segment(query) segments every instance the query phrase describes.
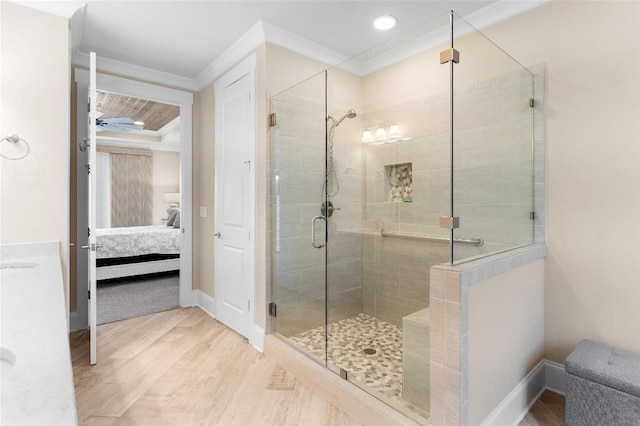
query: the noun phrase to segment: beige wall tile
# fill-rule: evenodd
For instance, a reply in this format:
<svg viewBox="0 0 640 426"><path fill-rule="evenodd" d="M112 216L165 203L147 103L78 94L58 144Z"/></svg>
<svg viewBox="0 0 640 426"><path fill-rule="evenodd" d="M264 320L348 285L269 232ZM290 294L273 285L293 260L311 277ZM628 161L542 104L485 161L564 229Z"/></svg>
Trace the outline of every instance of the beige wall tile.
<svg viewBox="0 0 640 426"><path fill-rule="evenodd" d="M436 363L444 365L445 361L445 342L444 301L441 299L431 297L430 302L430 359L432 364Z"/></svg>
<svg viewBox="0 0 640 426"><path fill-rule="evenodd" d="M445 272L441 270L431 268L430 273L430 296L441 299L445 299L445 291L444 287L445 283Z"/></svg>
<svg viewBox="0 0 640 426"><path fill-rule="evenodd" d="M441 364L431 362L430 367L430 385L431 383L430 392L430 420L433 426L445 425L445 375L444 371L445 367Z"/></svg>
<svg viewBox="0 0 640 426"><path fill-rule="evenodd" d="M444 272L445 299L448 301L460 303L460 277L459 273L455 272Z"/></svg>

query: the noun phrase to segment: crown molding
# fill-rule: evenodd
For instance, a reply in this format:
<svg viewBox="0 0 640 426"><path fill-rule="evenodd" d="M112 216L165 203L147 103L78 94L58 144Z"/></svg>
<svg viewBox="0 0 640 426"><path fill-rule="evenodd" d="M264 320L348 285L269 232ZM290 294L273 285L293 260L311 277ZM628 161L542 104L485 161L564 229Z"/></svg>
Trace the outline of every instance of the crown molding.
<svg viewBox="0 0 640 426"><path fill-rule="evenodd" d="M365 61L358 61L303 37L285 30L261 19L193 79L152 69L98 56L98 68L103 71L161 84L194 92L202 90L251 53L265 43L274 44L323 63L330 67L334 66L359 76L364 76L411 57L444 43L448 37L448 28L438 29ZM480 30L545 4L550 0L517 1L507 0L500 0L463 18L475 28ZM73 52L71 63L88 68L89 55L83 52ZM474 30L469 26L465 26L464 31L457 32L455 36L461 36L469 33ZM84 6L87 2L69 2L78 4L71 15ZM24 4L39 2L20 2Z"/></svg>
<svg viewBox="0 0 640 426"><path fill-rule="evenodd" d="M74 14L80 9L86 6L87 1L35 1L13 0L14 3L51 14L62 17L70 20Z"/></svg>
<svg viewBox="0 0 640 426"><path fill-rule="evenodd" d="M212 82L262 44L267 42L287 49L323 63L330 67L337 67L361 77L369 74L433 48L447 42L449 35L449 27L443 27L417 38L366 61L358 61L303 37L285 30L262 19L256 24L204 70L196 79L196 85L199 91ZM547 3L550 0L522 1L501 0L464 17L473 27L479 30ZM472 26L465 26L463 30L456 32L457 37L473 32Z"/></svg>
<svg viewBox="0 0 640 426"><path fill-rule="evenodd" d="M398 47L385 52L361 64L361 76L369 74L424 52L448 42L450 38L450 29L447 25L412 40ZM456 30L456 37L461 37L471 33L475 30L481 30L502 21L540 6L548 2L550 0L522 1L500 0L484 8L463 17L462 18L470 24Z"/></svg>
<svg viewBox="0 0 640 426"><path fill-rule="evenodd" d="M157 83L176 88L193 92L198 90L196 85L195 80L169 73L148 68L123 62L97 55L97 67L99 71L120 75L148 82ZM83 67L88 68L89 64L89 54L82 52L74 52L72 55L72 64Z"/></svg>
<svg viewBox="0 0 640 426"><path fill-rule="evenodd" d="M551 0L524 0L520 1L506 0L499 0L485 7L463 17L464 21L465 20L478 30L483 29L512 17L536 8L549 2Z"/></svg>
<svg viewBox="0 0 640 426"><path fill-rule="evenodd" d="M263 21L258 21L243 35L230 46L195 78L195 83L197 90L201 90L213 82L225 72L260 46L265 43L265 35L263 25Z"/></svg>
<svg viewBox="0 0 640 426"><path fill-rule="evenodd" d="M268 42L324 63L329 67L337 65L349 59L349 57L298 35L287 31L261 19L199 74L195 79L197 90L201 90L216 80L228 70L262 45ZM360 64L354 61L349 62L343 68L358 75L361 73Z"/></svg>
<svg viewBox="0 0 640 426"><path fill-rule="evenodd" d="M346 62L350 57L335 51L301 36L290 32L268 22L262 20L265 36L265 42L279 46L294 52L311 58L325 64L329 67L337 66L358 75L361 74L360 63L353 61Z"/></svg>

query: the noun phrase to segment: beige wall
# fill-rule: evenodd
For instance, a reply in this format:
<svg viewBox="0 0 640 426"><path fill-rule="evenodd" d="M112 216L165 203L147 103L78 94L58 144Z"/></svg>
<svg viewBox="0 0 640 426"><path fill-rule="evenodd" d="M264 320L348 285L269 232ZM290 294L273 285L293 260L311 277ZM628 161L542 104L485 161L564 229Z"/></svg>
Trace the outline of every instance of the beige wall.
<svg viewBox="0 0 640 426"><path fill-rule="evenodd" d="M553 1L530 12L484 30L487 36L525 65L547 62L547 209L546 224L547 256L545 276L545 357L560 364L580 339L588 338L640 352L640 288L637 283L640 272L640 158L640 48L640 2L571 2Z"/></svg>
<svg viewBox="0 0 640 426"><path fill-rule="evenodd" d="M69 236L69 117L70 104L68 19L66 19L4 1L0 3L1 17L1 110L2 136L14 133L25 139L31 146L31 153L19 162L0 159L1 177L1 230L0 239L2 244L58 240L60 244L64 281L66 286Z"/></svg>
<svg viewBox="0 0 640 426"><path fill-rule="evenodd" d="M215 132L214 122L215 118L214 111L214 84L212 83L194 95L194 146L193 151L194 165L194 203L193 207L194 215L194 222L198 227L198 233L194 232L194 262L198 262L198 268L194 268L194 286L213 297L213 285L214 209L214 142ZM199 212L201 206L207 208L207 217L200 217Z"/></svg>
<svg viewBox="0 0 640 426"><path fill-rule="evenodd" d="M543 357L544 341L544 259L534 262L475 284L469 290L469 330L468 334L469 384L469 425L479 425L491 412L517 385Z"/></svg>
<svg viewBox="0 0 640 426"><path fill-rule="evenodd" d="M162 225L162 220L167 218L167 211L169 204L165 203L163 199L163 194L167 192L180 192L180 153L159 151L154 151L153 156L153 177L152 181L153 185L153 225Z"/></svg>

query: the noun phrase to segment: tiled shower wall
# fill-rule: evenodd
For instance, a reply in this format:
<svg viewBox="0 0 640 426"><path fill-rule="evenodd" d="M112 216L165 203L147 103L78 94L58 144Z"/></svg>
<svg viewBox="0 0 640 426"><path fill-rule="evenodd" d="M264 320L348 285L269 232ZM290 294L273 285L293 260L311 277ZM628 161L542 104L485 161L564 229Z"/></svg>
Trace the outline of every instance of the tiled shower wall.
<svg viewBox="0 0 640 426"><path fill-rule="evenodd" d="M329 236L326 254L328 261L326 269L327 291L325 296L325 250L311 247L311 219L321 213L325 158L324 106L316 99L302 98L296 93L276 96L272 109L277 112L277 126L272 129L271 148L271 210L272 298L278 309L274 330L286 337L324 325L326 297L328 302L329 323L362 312L361 275L361 248L359 230L361 205L360 200L362 178L360 174L359 144L353 144L353 130L361 126L353 120L345 120L336 131L334 154L340 189L338 194L330 199L337 209L330 220ZM317 242L324 242L324 221L318 220L316 232ZM338 110L333 114L338 117L345 113Z"/></svg>
<svg viewBox="0 0 640 426"><path fill-rule="evenodd" d="M381 145L363 144L365 159L365 195L363 231L363 311L401 327L402 318L429 305L429 270L431 266L449 262L449 244L445 242L427 242L423 240L381 236L380 230L427 235L445 236L447 232L438 226L439 217L450 215L450 192L449 97L447 91L423 99L365 112L362 123L364 129L374 129L383 123L399 123L405 140ZM456 232L456 238L484 238L484 246L455 244L455 260L485 254L532 242L534 226L529 214L532 209L532 111L529 105L532 87L531 75L524 71L508 73L491 79L455 88L454 176L455 180L455 215L460 217L461 227ZM412 202L389 201L390 183L384 166L412 163Z"/></svg>

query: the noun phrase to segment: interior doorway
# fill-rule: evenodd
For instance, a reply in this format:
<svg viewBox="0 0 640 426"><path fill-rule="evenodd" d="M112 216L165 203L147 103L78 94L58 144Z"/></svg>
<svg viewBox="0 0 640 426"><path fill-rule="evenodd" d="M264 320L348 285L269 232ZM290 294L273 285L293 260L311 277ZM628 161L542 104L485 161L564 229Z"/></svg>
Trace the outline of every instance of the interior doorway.
<svg viewBox="0 0 640 426"><path fill-rule="evenodd" d="M159 311L178 306L192 306L192 230L191 221L192 179L190 174L192 159L192 93L185 92L98 73L97 78L99 116L97 121L102 129L97 135L98 159L95 172L99 183L97 193L98 285L98 324ZM88 303L87 254L85 250L77 250L77 311L71 313L71 331L88 327ZM87 183L86 152L77 148L77 244L82 247L87 234L86 187ZM88 71L75 69L77 87L77 137L80 148L86 136L87 111L82 106L87 100ZM121 182L136 181L132 187ZM102 304L100 295L106 295Z"/></svg>

